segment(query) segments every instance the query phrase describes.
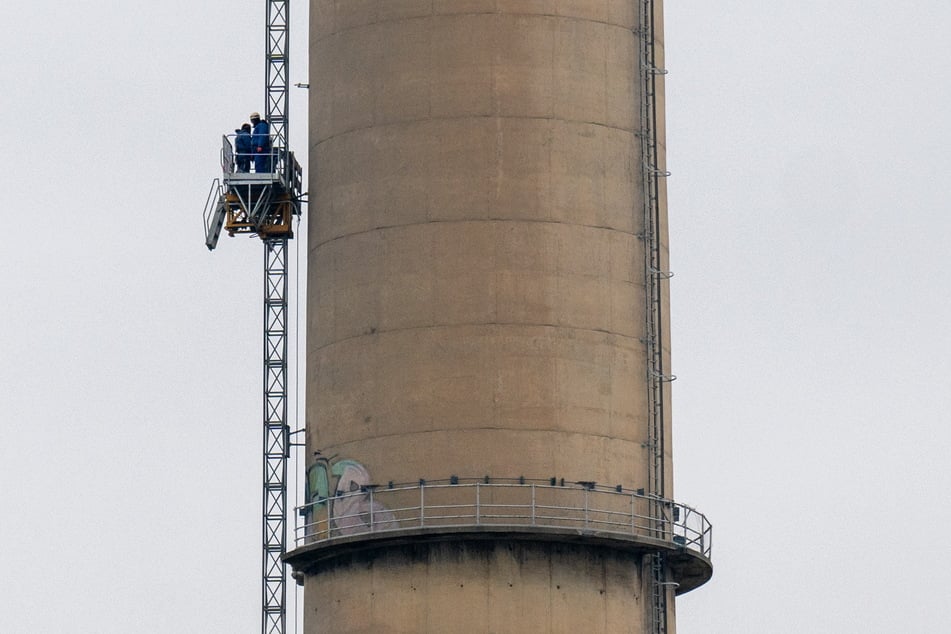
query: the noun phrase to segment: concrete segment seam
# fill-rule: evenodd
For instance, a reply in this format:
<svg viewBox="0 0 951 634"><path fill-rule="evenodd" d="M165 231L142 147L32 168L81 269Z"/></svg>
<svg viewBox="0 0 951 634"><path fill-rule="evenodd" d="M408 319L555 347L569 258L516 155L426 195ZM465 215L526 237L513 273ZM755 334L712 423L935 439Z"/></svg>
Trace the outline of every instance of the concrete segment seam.
<svg viewBox="0 0 951 634"><path fill-rule="evenodd" d="M509 427L495 426L484 426L482 427L448 428L443 428L414 431L402 431L398 433L386 434L378 434L371 437L346 441L339 444L322 447L322 451L332 449L343 453L347 453L345 449L348 445L354 444L359 445L371 441L383 440L395 437L418 436L430 434L457 432L464 433L486 431L496 431L524 433L546 433L581 437L586 438L596 438L612 442L626 443L639 446L644 450L644 441L639 439L629 439L602 434L546 428L519 428L515 430ZM469 476L459 476L477 478L485 474L473 474Z"/></svg>
<svg viewBox="0 0 951 634"><path fill-rule="evenodd" d="M587 125L637 136L640 129L635 127L628 128L616 126L601 122L550 116L516 116L493 113L491 114L470 114L454 116L428 116L424 118L408 119L370 124L365 126L352 128L322 138L317 133L318 140L310 146L312 150L317 150L321 145L347 135L380 128L386 128L415 125L428 122L442 122L446 121L492 119L519 121L555 121L579 125Z"/></svg>
<svg viewBox="0 0 951 634"><path fill-rule="evenodd" d="M546 13L525 13L496 11L449 13L435 13L392 19L377 20L347 27L314 37L313 43L316 44L339 35L380 25L398 24L407 22L440 18L447 19L478 16L501 16L521 18L543 18L560 20L568 22L581 22L602 25L630 32L632 36L637 37L634 31L636 24L626 25L604 20L600 20L575 16Z"/></svg>
<svg viewBox="0 0 951 634"><path fill-rule="evenodd" d="M342 338L329 343L311 347L311 352L315 353L336 345L357 340L366 337L375 337L380 335L402 333L415 331L463 328L478 328L498 326L507 327L537 328L561 330L606 335L624 340L628 340L641 343L641 338L610 331L552 324L545 324L513 322L469 322L465 323L429 325L397 328L385 330L377 330L371 333L363 333Z"/></svg>
<svg viewBox="0 0 951 634"><path fill-rule="evenodd" d="M323 247L344 239L372 234L376 232L394 229L418 227L437 224L468 223L475 224L480 223L545 224L569 227L590 229L610 232L639 239L637 233L603 225L594 225L544 219L530 219L496 218L489 217L476 219L424 220L425 221L388 225L383 225L359 231L339 235L320 242L315 242L313 246L309 245L309 252L312 253Z"/></svg>

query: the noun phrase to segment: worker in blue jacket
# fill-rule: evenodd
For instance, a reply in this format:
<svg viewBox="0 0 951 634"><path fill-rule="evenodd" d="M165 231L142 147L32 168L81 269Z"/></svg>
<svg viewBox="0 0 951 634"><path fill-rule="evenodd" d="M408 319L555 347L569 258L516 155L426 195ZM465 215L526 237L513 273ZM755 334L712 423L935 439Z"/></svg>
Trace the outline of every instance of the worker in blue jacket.
<svg viewBox="0 0 951 634"><path fill-rule="evenodd" d="M260 114L253 111L250 115L251 124L253 127L252 136L255 170L256 173L269 173L272 171L271 164L271 142L269 132L269 125L267 121L261 119Z"/></svg>
<svg viewBox="0 0 951 634"><path fill-rule="evenodd" d="M240 129L236 129L235 147L237 171L246 173L250 171L250 166L255 147L253 142L251 125L245 122Z"/></svg>

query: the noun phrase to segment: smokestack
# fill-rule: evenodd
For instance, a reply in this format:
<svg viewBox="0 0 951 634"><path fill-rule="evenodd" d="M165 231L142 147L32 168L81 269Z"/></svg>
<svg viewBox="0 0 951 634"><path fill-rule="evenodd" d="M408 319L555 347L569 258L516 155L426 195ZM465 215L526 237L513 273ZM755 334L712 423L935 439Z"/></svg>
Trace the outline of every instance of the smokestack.
<svg viewBox="0 0 951 634"><path fill-rule="evenodd" d="M305 632L673 632L673 596L709 579L709 527L701 515L671 501L667 242L661 1L411 0L311 1L311 158L307 316L307 499L290 562L305 585Z"/></svg>

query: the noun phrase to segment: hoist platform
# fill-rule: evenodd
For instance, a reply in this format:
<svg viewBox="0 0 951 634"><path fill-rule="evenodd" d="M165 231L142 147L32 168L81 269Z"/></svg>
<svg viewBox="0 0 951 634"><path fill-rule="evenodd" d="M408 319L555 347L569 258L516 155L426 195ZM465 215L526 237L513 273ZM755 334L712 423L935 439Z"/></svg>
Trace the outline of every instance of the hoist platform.
<svg viewBox="0 0 951 634"><path fill-rule="evenodd" d="M300 214L301 168L293 153L282 147L274 147L270 156L271 172L244 172L236 169L235 157L231 137L223 134L221 155L222 177L214 180L206 202L204 218L207 248L213 251L223 230L230 236L241 234L254 234L264 239L293 237L292 217Z"/></svg>

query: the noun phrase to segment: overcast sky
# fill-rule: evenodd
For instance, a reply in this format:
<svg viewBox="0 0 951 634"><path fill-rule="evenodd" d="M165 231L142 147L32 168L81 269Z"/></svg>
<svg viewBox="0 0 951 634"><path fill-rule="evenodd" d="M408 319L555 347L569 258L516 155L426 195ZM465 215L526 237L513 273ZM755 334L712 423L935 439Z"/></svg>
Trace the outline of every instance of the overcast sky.
<svg viewBox="0 0 951 634"><path fill-rule="evenodd" d="M707 586L678 599L678 634L873 634L944 631L951 618L951 558L943 534L950 528L951 272L947 250L951 208L951 5L942 0L853 1L668 0L666 22L674 366L675 498L704 512L714 524L714 578ZM201 212L218 165L219 139L263 106L264 1L257 0L145 3L34 0L8 13L0 51L0 96L6 169L0 171L0 216L6 229L7 273L0 278L0 347L4 434L0 446L0 631L14 633L191 633L259 631L262 245L247 238L225 239L213 254L205 251ZM292 105L291 144L306 156L306 94L295 89ZM290 81L307 81L304 20L295 33ZM295 1L291 13L303 20L307 6Z"/></svg>

